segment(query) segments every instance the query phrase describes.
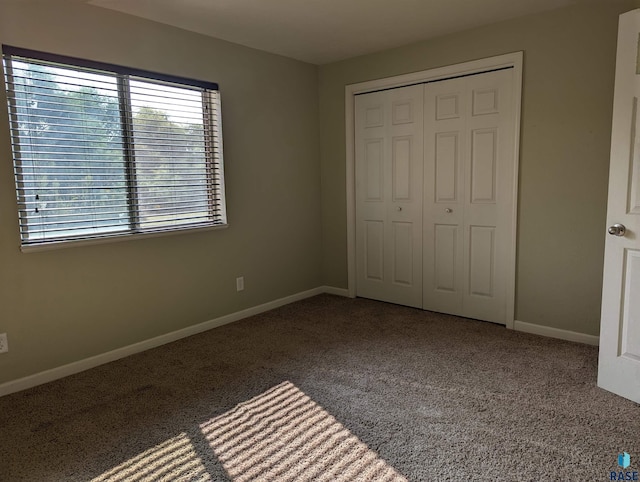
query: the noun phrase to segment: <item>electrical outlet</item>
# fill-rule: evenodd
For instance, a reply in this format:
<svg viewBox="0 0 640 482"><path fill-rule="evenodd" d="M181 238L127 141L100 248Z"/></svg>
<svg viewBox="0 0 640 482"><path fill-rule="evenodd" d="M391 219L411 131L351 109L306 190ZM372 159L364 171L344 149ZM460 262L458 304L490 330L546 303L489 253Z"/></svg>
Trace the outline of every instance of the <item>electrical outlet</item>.
<svg viewBox="0 0 640 482"><path fill-rule="evenodd" d="M0 353L4 353L8 352L9 348L8 347L8 342L7 335L6 333L2 333L1 335L0 333Z"/></svg>
<svg viewBox="0 0 640 482"><path fill-rule="evenodd" d="M236 280L236 287L238 292L244 290L244 277L237 277Z"/></svg>

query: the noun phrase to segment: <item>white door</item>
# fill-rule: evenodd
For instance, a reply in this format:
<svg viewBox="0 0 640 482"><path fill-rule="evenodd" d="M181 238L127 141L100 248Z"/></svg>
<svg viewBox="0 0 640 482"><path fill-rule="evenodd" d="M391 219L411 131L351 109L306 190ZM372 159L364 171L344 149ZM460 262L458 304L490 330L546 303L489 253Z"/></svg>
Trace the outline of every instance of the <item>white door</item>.
<svg viewBox="0 0 640 482"><path fill-rule="evenodd" d="M600 337L600 351L598 377L598 386L640 403L640 131L640 114L639 110L640 88L640 9L620 15L614 101L607 221L609 233L606 240Z"/></svg>
<svg viewBox="0 0 640 482"><path fill-rule="evenodd" d="M425 90L424 246L424 309L506 324L507 320L507 288L512 278L513 239L515 175L515 112L512 85L513 69L499 71L426 84Z"/></svg>
<svg viewBox="0 0 640 482"><path fill-rule="evenodd" d="M418 85L356 96L355 104L356 229L357 266L356 295L414 307L422 307L422 187L423 165L423 85Z"/></svg>

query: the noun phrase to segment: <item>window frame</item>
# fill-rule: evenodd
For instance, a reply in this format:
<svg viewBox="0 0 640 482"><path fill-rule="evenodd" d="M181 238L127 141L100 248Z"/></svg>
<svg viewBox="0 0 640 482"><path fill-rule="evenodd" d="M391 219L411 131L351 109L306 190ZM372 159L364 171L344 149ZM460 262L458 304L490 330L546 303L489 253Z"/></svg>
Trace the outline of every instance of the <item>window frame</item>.
<svg viewBox="0 0 640 482"><path fill-rule="evenodd" d="M107 243L111 242L222 229L228 227L226 208L222 124L219 87L217 83L193 79L118 65L22 48L2 44L2 57L5 64L3 78L8 108L8 122L12 151L11 155L18 212L21 251L25 252L83 245ZM134 173L135 161L129 145L134 137L132 122L133 111L128 94L131 80L148 81L175 87L196 88L202 90L204 161L209 178L206 193L210 200L211 221L198 224L186 224L152 228L141 228L137 218L140 213L137 206L138 187L127 181L127 208L130 212L130 222L126 230L86 235L80 234L50 239L41 239L29 242L23 231L23 226L21 200L26 195L24 189L20 187L21 167L22 160L19 151L20 140L17 128L19 121L14 98L15 94L11 63L14 57L43 62L70 69L88 69L114 76L118 84L119 111L123 132L122 136L124 167L124 175L128 178ZM217 208L220 214L214 214Z"/></svg>

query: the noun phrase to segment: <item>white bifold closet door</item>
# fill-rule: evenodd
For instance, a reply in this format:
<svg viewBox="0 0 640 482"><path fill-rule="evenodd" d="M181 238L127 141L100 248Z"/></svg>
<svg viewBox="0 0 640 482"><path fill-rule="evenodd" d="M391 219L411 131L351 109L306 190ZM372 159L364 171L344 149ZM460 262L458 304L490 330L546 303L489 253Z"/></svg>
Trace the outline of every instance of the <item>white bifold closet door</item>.
<svg viewBox="0 0 640 482"><path fill-rule="evenodd" d="M355 100L356 112L355 126L356 134L355 160L356 170L356 206L357 292L358 296L422 308L422 244L423 140L423 85L418 85L357 96Z"/></svg>
<svg viewBox="0 0 640 482"><path fill-rule="evenodd" d="M447 313L506 324L508 271L514 247L512 238L514 193L515 143L511 68L498 71L361 95L356 97L356 209L357 295Z"/></svg>
<svg viewBox="0 0 640 482"><path fill-rule="evenodd" d="M512 244L514 176L514 132L511 69L425 84L424 229L424 309L500 323L506 323L508 270L513 248Z"/></svg>

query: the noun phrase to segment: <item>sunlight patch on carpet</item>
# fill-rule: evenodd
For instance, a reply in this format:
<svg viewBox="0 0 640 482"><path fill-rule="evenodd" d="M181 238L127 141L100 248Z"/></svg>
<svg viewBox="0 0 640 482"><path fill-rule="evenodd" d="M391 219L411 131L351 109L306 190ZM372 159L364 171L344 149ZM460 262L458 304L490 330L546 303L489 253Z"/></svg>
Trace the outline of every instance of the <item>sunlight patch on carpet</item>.
<svg viewBox="0 0 640 482"><path fill-rule="evenodd" d="M212 480L201 460L198 456L188 436L183 433L160 444L142 453L92 480L92 482L148 482L172 481L207 482Z"/></svg>
<svg viewBox="0 0 640 482"><path fill-rule="evenodd" d="M259 480L284 482L293 481L373 481L406 482L407 479L390 466L307 395L290 382L286 381L258 396L238 405L233 409L201 425L201 429L218 459L234 482L255 481Z"/></svg>

